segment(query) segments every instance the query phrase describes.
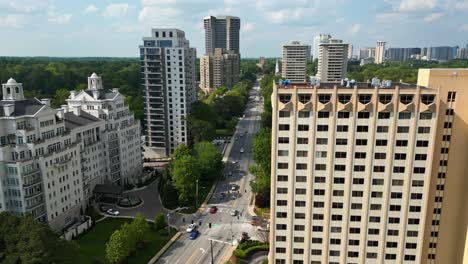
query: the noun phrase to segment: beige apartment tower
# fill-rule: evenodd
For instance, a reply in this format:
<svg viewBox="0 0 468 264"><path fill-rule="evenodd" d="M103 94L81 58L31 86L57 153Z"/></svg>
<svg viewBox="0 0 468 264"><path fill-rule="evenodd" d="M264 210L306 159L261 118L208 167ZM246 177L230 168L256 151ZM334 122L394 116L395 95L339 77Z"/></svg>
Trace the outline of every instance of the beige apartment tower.
<svg viewBox="0 0 468 264"><path fill-rule="evenodd" d="M418 85L388 82L356 83L350 88L328 83L321 83L319 87L308 84L274 84L272 98L273 115L272 144L272 163L270 245L269 263L305 264L332 263L463 263L468 221L468 181L465 175L468 170L468 109L461 104L468 100L468 69L421 69L418 76Z"/></svg>
<svg viewBox="0 0 468 264"><path fill-rule="evenodd" d="M306 81L307 75L307 63L310 59L311 51L310 45L301 44L301 43L297 41L293 41L292 43L287 45L283 45L282 64L282 77L288 80L293 83L298 83Z"/></svg>
<svg viewBox="0 0 468 264"><path fill-rule="evenodd" d="M222 86L225 86L230 89L239 82L240 64L240 55L232 51L226 51L220 48L216 48L214 54L205 55L200 58L200 87L206 94Z"/></svg>
<svg viewBox="0 0 468 264"><path fill-rule="evenodd" d="M322 82L340 82L341 80L346 78L347 68L347 64L349 48L349 44L345 44L342 40L336 39L330 39L328 43L323 43L319 45L318 62L318 67L316 77Z"/></svg>
<svg viewBox="0 0 468 264"><path fill-rule="evenodd" d="M384 62L385 58L385 46L386 42L382 41L378 41L375 50L375 63L377 64L381 64Z"/></svg>

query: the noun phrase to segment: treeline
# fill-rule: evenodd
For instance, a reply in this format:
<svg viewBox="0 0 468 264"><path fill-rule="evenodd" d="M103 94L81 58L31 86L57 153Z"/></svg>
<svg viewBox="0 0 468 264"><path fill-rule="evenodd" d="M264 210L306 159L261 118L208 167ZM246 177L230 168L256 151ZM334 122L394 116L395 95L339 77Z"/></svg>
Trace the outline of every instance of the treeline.
<svg viewBox="0 0 468 264"><path fill-rule="evenodd" d="M194 202L197 200L196 194L197 182L198 181L200 193L202 188L206 191L207 188L211 188L212 184L219 176L222 172L223 168L222 155L214 145L209 142L204 141L195 144L192 150L185 145L181 145L176 148L171 158L170 166L164 170L158 186L164 206L167 208L174 209L178 207L190 207L199 208ZM199 198L198 203L203 202Z"/></svg>

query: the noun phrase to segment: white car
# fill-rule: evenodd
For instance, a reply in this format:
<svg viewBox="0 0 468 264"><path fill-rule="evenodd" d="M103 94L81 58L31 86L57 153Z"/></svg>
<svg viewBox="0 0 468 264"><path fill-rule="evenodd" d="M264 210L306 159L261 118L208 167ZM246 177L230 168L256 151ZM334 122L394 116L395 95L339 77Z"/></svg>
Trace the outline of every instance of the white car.
<svg viewBox="0 0 468 264"><path fill-rule="evenodd" d="M187 227L186 231L187 233L191 233L193 231L197 228L197 226L194 222L194 224L191 224Z"/></svg>
<svg viewBox="0 0 468 264"><path fill-rule="evenodd" d="M120 213L120 212L111 208L107 210L107 214L114 216L118 216Z"/></svg>
<svg viewBox="0 0 468 264"><path fill-rule="evenodd" d="M230 191L234 191L237 190L237 185L233 184L232 184L230 189L232 190Z"/></svg>
<svg viewBox="0 0 468 264"><path fill-rule="evenodd" d="M233 160L232 163L233 164L237 164L237 161Z"/></svg>
<svg viewBox="0 0 468 264"><path fill-rule="evenodd" d="M230 213L231 216L237 216L238 211L236 210L231 210Z"/></svg>
<svg viewBox="0 0 468 264"><path fill-rule="evenodd" d="M240 153L244 153L244 149L242 147L240 150Z"/></svg>

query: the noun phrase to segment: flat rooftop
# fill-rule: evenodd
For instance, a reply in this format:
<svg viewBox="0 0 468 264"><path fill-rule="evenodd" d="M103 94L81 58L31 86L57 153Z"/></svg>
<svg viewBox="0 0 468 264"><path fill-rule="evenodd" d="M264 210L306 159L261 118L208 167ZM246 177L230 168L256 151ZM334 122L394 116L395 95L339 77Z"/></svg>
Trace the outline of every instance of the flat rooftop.
<svg viewBox="0 0 468 264"><path fill-rule="evenodd" d="M345 85L341 85L341 83L320 83L319 85L315 85L305 82L301 82L303 83L298 83L278 84L278 88L285 89L291 89L295 88L304 89L333 89L335 86L339 89L351 89L355 87L359 89L370 89L374 88L387 89L394 89L398 86L401 89L416 89L419 85L397 82L393 82L388 86L377 85L377 86L371 84L366 82L356 82L348 87ZM426 87L422 87L420 88L429 89Z"/></svg>

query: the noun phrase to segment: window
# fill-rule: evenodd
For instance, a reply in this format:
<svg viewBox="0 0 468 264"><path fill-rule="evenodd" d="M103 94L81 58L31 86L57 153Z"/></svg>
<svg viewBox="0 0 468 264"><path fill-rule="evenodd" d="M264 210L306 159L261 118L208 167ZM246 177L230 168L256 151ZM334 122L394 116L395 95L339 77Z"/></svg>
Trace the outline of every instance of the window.
<svg viewBox="0 0 468 264"><path fill-rule="evenodd" d="M335 245L340 245L341 243L341 239L332 239L334 238L330 239L330 244Z"/></svg>
<svg viewBox="0 0 468 264"><path fill-rule="evenodd" d="M387 133L389 131L389 127L387 126L377 126L377 133Z"/></svg>
<svg viewBox="0 0 468 264"><path fill-rule="evenodd" d="M286 188L277 188L277 193L280 194L287 194L288 193L288 189Z"/></svg>
<svg viewBox="0 0 468 264"><path fill-rule="evenodd" d="M361 172L365 171L365 166L363 165L354 165L354 167L353 171L357 172Z"/></svg>
<svg viewBox="0 0 468 264"><path fill-rule="evenodd" d="M383 166L374 166L373 171L376 172L384 172L385 171L385 167Z"/></svg>
<svg viewBox="0 0 468 264"><path fill-rule="evenodd" d="M349 102L351 98L351 95L338 95L338 100L340 103L345 104Z"/></svg>
<svg viewBox="0 0 468 264"><path fill-rule="evenodd" d="M294 242L299 243L303 243L304 241L304 237L294 237Z"/></svg>
<svg viewBox="0 0 468 264"><path fill-rule="evenodd" d="M360 132L368 132L368 126L357 126L357 130L355 131Z"/></svg>
<svg viewBox="0 0 468 264"><path fill-rule="evenodd" d="M285 242L286 240L286 236L276 236L276 241L281 242Z"/></svg>
<svg viewBox="0 0 468 264"><path fill-rule="evenodd" d="M318 99L320 103L325 104L329 102L331 98L331 95L329 94L319 94Z"/></svg>
<svg viewBox="0 0 468 264"><path fill-rule="evenodd" d="M309 131L309 125L299 124L298 127L298 131Z"/></svg>
<svg viewBox="0 0 468 264"><path fill-rule="evenodd" d="M369 240L368 242L367 240L367 246L372 247L378 247L378 241Z"/></svg>
<svg viewBox="0 0 468 264"><path fill-rule="evenodd" d="M287 218L287 213L285 212L277 212L276 215L277 218Z"/></svg>
<svg viewBox="0 0 468 264"><path fill-rule="evenodd" d="M411 117L411 112L400 112L398 118L400 119L407 120L405 119L410 119Z"/></svg>
<svg viewBox="0 0 468 264"><path fill-rule="evenodd" d="M322 238L315 237L313 238L312 239L312 243L315 244L321 244L322 242Z"/></svg>
<svg viewBox="0 0 468 264"><path fill-rule="evenodd" d="M379 112L378 115L378 119L390 119L390 112Z"/></svg>
<svg viewBox="0 0 468 264"><path fill-rule="evenodd" d="M376 146L387 146L387 142L388 142L387 140L377 139L376 142Z"/></svg>
<svg viewBox="0 0 468 264"><path fill-rule="evenodd" d="M358 119L366 119L370 118L370 113L368 112L358 112Z"/></svg>
<svg viewBox="0 0 468 264"><path fill-rule="evenodd" d="M393 217L389 217L389 223L392 224L396 224L400 223L400 219L398 218Z"/></svg>
<svg viewBox="0 0 468 264"><path fill-rule="evenodd" d="M305 213L295 213L295 218L298 219L305 219Z"/></svg>
<svg viewBox="0 0 468 264"><path fill-rule="evenodd" d="M430 133L430 127L418 127L418 133L422 134L426 134Z"/></svg>
<svg viewBox="0 0 468 264"><path fill-rule="evenodd" d="M394 166L393 168L393 172L396 173L404 173L405 171L405 167L399 166Z"/></svg>
<svg viewBox="0 0 468 264"><path fill-rule="evenodd" d="M304 254L304 249L300 248L294 248L293 251L294 254ZM295 264L298 262L294 263Z"/></svg>
<svg viewBox="0 0 468 264"><path fill-rule="evenodd" d="M317 131L328 131L328 125L317 125Z"/></svg>
<svg viewBox="0 0 468 264"><path fill-rule="evenodd" d="M286 175L278 175L277 178L277 180L283 182L288 181L288 176Z"/></svg>
<svg viewBox="0 0 468 264"><path fill-rule="evenodd" d="M308 111L299 111L298 116L300 118L309 118L310 116L310 112Z"/></svg>
<svg viewBox="0 0 468 264"><path fill-rule="evenodd" d="M372 228L368 229L368 234L371 235L378 235L379 233L379 229L375 229Z"/></svg>
<svg viewBox="0 0 468 264"><path fill-rule="evenodd" d="M344 191L340 190L333 190L333 196L340 197L344 196Z"/></svg>
<svg viewBox="0 0 468 264"><path fill-rule="evenodd" d="M419 147L428 147L428 145L429 141L425 140L419 140L416 142L416 146Z"/></svg>
<svg viewBox="0 0 468 264"><path fill-rule="evenodd" d="M365 159L366 157L366 153L364 152L356 152L354 156L356 160L357 159Z"/></svg>
<svg viewBox="0 0 468 264"><path fill-rule="evenodd" d="M408 145L408 141L406 140L396 140L396 144L394 145L401 147L407 146Z"/></svg>
<svg viewBox="0 0 468 264"><path fill-rule="evenodd" d="M360 232L360 228L350 228L349 231L351 234L359 234Z"/></svg>
<svg viewBox="0 0 468 264"><path fill-rule="evenodd" d="M348 126L346 125L338 125L337 128L337 132L348 132Z"/></svg>
<svg viewBox="0 0 468 264"><path fill-rule="evenodd" d="M408 104L412 102L414 96L412 95L407 95L403 94L401 95L400 96L400 102L404 104Z"/></svg>
<svg viewBox="0 0 468 264"><path fill-rule="evenodd" d="M421 102L424 104L428 105L434 102L434 100L435 96L433 95L421 95Z"/></svg>
<svg viewBox="0 0 468 264"><path fill-rule="evenodd" d="M370 210L376 211L381 210L382 206L381 204L371 204L370 206Z"/></svg>
<svg viewBox="0 0 468 264"><path fill-rule="evenodd" d="M277 128L281 131L289 131L290 127L289 124L279 124L279 128Z"/></svg>
<svg viewBox="0 0 468 264"><path fill-rule="evenodd" d="M329 114L331 113L327 112L320 111L319 113L318 111L318 118L329 118Z"/></svg>
<svg viewBox="0 0 468 264"><path fill-rule="evenodd" d="M276 247L275 252L278 253L286 253L286 248L278 247Z"/></svg>
<svg viewBox="0 0 468 264"><path fill-rule="evenodd" d="M399 205L390 205L390 211L401 211L401 206Z"/></svg>
<svg viewBox="0 0 468 264"><path fill-rule="evenodd" d="M394 199L401 199L402 197L402 193L400 192L391 192L391 198Z"/></svg>
<svg viewBox="0 0 468 264"><path fill-rule="evenodd" d="M278 163L278 169L288 169L288 163Z"/></svg>
<svg viewBox="0 0 468 264"><path fill-rule="evenodd" d="M397 248L398 244L397 242L387 242L386 245L387 248Z"/></svg>
<svg viewBox="0 0 468 264"><path fill-rule="evenodd" d="M383 185L384 183L384 179L373 179L372 182L373 185Z"/></svg>
<svg viewBox="0 0 468 264"><path fill-rule="evenodd" d="M277 230L286 230L287 229L287 225L285 224L277 224L276 227Z"/></svg>
<svg viewBox="0 0 468 264"><path fill-rule="evenodd" d="M315 170L322 171L322 170L326 170L326 164L315 164Z"/></svg>
<svg viewBox="0 0 468 264"><path fill-rule="evenodd" d="M279 117L285 117L286 118L290 117L290 112L288 111L279 111Z"/></svg>
<svg viewBox="0 0 468 264"><path fill-rule="evenodd" d="M432 113L430 112L421 112L419 118L422 120L427 120L432 119Z"/></svg>
<svg viewBox="0 0 468 264"><path fill-rule="evenodd" d="M348 153L344 152L335 152L335 158L346 158L347 155L346 154Z"/></svg>
<svg viewBox="0 0 468 264"><path fill-rule="evenodd" d="M342 119L346 119L350 117L350 112L338 112L337 117L337 118Z"/></svg>
<svg viewBox="0 0 468 264"><path fill-rule="evenodd" d="M296 182L306 182L307 178L306 176L296 176Z"/></svg>
<svg viewBox="0 0 468 264"><path fill-rule="evenodd" d="M397 129L397 133L409 133L409 126L398 126Z"/></svg>
<svg viewBox="0 0 468 264"><path fill-rule="evenodd" d="M377 192L373 191L375 192L371 192L371 197L374 198L382 198L383 194L383 192Z"/></svg>
<svg viewBox="0 0 468 264"><path fill-rule="evenodd" d="M449 93L448 91L447 101L450 102L455 102L456 92L452 91L450 91Z"/></svg>
<svg viewBox="0 0 468 264"><path fill-rule="evenodd" d="M324 215L322 214L313 214L312 219L317 220L323 220L324 219Z"/></svg>
<svg viewBox="0 0 468 264"><path fill-rule="evenodd" d="M362 204L360 203L352 203L351 205L351 209L358 210L362 209Z"/></svg>
<svg viewBox="0 0 468 264"><path fill-rule="evenodd" d="M350 215L350 221L353 222L357 222L361 221L361 216L352 215L351 217Z"/></svg>
<svg viewBox="0 0 468 264"><path fill-rule="evenodd" d="M354 178L353 180L353 184L361 185L364 184L364 179L362 178Z"/></svg>
<svg viewBox="0 0 468 264"><path fill-rule="evenodd" d="M363 197L363 191L352 191L352 197Z"/></svg>
<svg viewBox="0 0 468 264"><path fill-rule="evenodd" d="M414 167L413 169L413 173L418 174L424 174L425 172L425 168L423 167Z"/></svg>
<svg viewBox="0 0 468 264"><path fill-rule="evenodd" d="M288 150L278 150L278 156L288 156L289 152Z"/></svg>
<svg viewBox="0 0 468 264"><path fill-rule="evenodd" d="M411 199L420 200L422 199L422 194L420 193L411 193Z"/></svg>
<svg viewBox="0 0 468 264"><path fill-rule="evenodd" d="M335 164L334 168L336 172L337 171L345 171L346 166L344 165L339 164Z"/></svg>
<svg viewBox="0 0 468 264"><path fill-rule="evenodd" d="M298 97L299 97L299 101L304 104L305 104L310 101L311 97L311 94L299 94Z"/></svg>
<svg viewBox="0 0 468 264"><path fill-rule="evenodd" d="M287 200L277 200L277 206L287 206Z"/></svg>
<svg viewBox="0 0 468 264"><path fill-rule="evenodd" d="M327 152L325 151L316 151L316 158L326 158L327 156Z"/></svg>
<svg viewBox="0 0 468 264"><path fill-rule="evenodd" d="M367 139L356 139L356 145L361 146L367 145Z"/></svg>
<svg viewBox="0 0 468 264"><path fill-rule="evenodd" d="M295 201L295 206L298 207L305 207L305 201Z"/></svg>
<svg viewBox="0 0 468 264"><path fill-rule="evenodd" d="M297 138L297 144L308 144L308 138Z"/></svg>
<svg viewBox="0 0 468 264"><path fill-rule="evenodd" d="M343 203L341 203L333 202L332 204L332 208L338 209L342 209L343 207Z"/></svg>
<svg viewBox="0 0 468 264"><path fill-rule="evenodd" d="M280 102L284 104L289 102L291 99L291 94L280 94L279 97Z"/></svg>
<svg viewBox="0 0 468 264"><path fill-rule="evenodd" d="M391 102L392 98L392 95L390 94L386 94L384 95L380 95L379 98L379 102L383 104L387 104Z"/></svg>
<svg viewBox="0 0 468 264"><path fill-rule="evenodd" d="M308 152L307 151L299 150L297 152L297 157L306 157L308 156Z"/></svg>
<svg viewBox="0 0 468 264"><path fill-rule="evenodd" d="M296 169L299 170L306 170L307 168L307 164L305 163L297 163L296 165Z"/></svg>
<svg viewBox="0 0 468 264"><path fill-rule="evenodd" d="M278 139L278 143L281 144L289 144L289 138L285 137L279 137Z"/></svg>
<svg viewBox="0 0 468 264"><path fill-rule="evenodd" d="M380 217L374 216L370 216L369 218L369 222L378 223L380 222Z"/></svg>
<svg viewBox="0 0 468 264"><path fill-rule="evenodd" d="M370 102L372 98L372 95L370 94L362 94L360 95L359 96L359 102L363 104L366 104Z"/></svg>
<svg viewBox="0 0 468 264"><path fill-rule="evenodd" d="M395 156L395 160L406 160L406 154L404 153L395 153L394 158Z"/></svg>
<svg viewBox="0 0 468 264"><path fill-rule="evenodd" d="M334 180L334 184L344 184L345 182L345 178L337 177L335 177Z"/></svg>
<svg viewBox="0 0 468 264"><path fill-rule="evenodd" d="M328 143L328 139L326 138L317 138L316 140L316 144L319 145L326 145Z"/></svg>
<svg viewBox="0 0 468 264"><path fill-rule="evenodd" d="M347 139L345 139L337 138L336 141L336 145L347 145Z"/></svg>
<svg viewBox="0 0 468 264"><path fill-rule="evenodd" d="M299 195L305 195L306 193L306 189L301 188L297 188L296 190L296 194Z"/></svg>
<svg viewBox="0 0 468 264"><path fill-rule="evenodd" d="M408 224L413 225L418 225L420 221L420 219L413 218L409 218L408 220Z"/></svg>
<svg viewBox="0 0 468 264"><path fill-rule="evenodd" d="M375 153L374 156L375 159L386 159L386 153Z"/></svg>

